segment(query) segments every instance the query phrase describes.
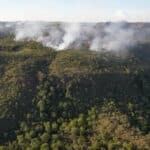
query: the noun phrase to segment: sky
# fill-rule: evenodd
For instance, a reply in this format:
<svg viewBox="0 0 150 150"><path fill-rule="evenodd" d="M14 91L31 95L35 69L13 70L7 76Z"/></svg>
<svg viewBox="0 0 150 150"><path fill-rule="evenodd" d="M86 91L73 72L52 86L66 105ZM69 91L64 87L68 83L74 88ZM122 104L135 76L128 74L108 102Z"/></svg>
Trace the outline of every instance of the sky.
<svg viewBox="0 0 150 150"><path fill-rule="evenodd" d="M58 21L79 22L89 22L110 21L134 21L145 22L145 21L149 22L150 20L150 0L0 0L0 21Z"/></svg>

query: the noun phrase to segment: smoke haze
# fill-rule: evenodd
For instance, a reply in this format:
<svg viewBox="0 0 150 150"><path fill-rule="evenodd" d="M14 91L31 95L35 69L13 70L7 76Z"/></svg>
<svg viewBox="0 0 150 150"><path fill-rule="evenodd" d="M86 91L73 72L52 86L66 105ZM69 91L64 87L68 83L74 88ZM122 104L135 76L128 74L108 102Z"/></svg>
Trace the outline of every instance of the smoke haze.
<svg viewBox="0 0 150 150"><path fill-rule="evenodd" d="M17 41L34 41L41 42L44 46L51 47L57 50L62 50L72 48L74 49L85 48L92 50L100 51L105 50L109 51L111 50L115 51L127 49L129 47L133 46L138 42L142 42L147 36L150 37L150 35L149 26L143 29L136 25L132 25L128 23L124 22L116 23L58 23L36 22L17 22L15 23L8 23L0 24L0 32L7 32L9 31L14 34L16 42Z"/></svg>

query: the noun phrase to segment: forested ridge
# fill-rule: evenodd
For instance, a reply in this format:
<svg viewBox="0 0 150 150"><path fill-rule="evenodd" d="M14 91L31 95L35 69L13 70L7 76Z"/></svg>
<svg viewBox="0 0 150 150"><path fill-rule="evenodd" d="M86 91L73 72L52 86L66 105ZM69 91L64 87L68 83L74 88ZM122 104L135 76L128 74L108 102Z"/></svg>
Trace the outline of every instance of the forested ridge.
<svg viewBox="0 0 150 150"><path fill-rule="evenodd" d="M62 51L56 51L53 49L42 46L41 44L33 41L25 42L14 41L11 36L0 37L0 146L0 150L150 150L150 65L150 42L146 41L126 50L125 53L108 51L97 52L85 50L76 50L70 49Z"/></svg>

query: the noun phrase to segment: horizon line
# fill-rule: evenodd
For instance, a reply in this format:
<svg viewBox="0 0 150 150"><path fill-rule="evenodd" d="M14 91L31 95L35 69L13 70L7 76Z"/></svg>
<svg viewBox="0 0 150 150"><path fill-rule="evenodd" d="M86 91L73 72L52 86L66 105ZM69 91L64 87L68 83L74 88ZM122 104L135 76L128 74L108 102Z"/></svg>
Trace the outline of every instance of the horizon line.
<svg viewBox="0 0 150 150"><path fill-rule="evenodd" d="M16 22L45 22L49 23L47 22L52 23L124 23L122 22L127 23L150 23L150 21L129 21L125 20L119 21L57 21L43 20L0 20L0 22L13 22L11 23Z"/></svg>

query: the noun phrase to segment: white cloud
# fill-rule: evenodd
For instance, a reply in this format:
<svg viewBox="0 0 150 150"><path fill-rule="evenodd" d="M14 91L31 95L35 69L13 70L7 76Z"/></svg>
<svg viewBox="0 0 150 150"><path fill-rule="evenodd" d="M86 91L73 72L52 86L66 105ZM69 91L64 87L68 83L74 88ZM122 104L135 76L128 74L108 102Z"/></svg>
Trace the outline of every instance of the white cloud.
<svg viewBox="0 0 150 150"><path fill-rule="evenodd" d="M118 21L122 21L130 19L129 18L129 17L127 13L121 10L119 10L115 12L114 16L114 20Z"/></svg>

